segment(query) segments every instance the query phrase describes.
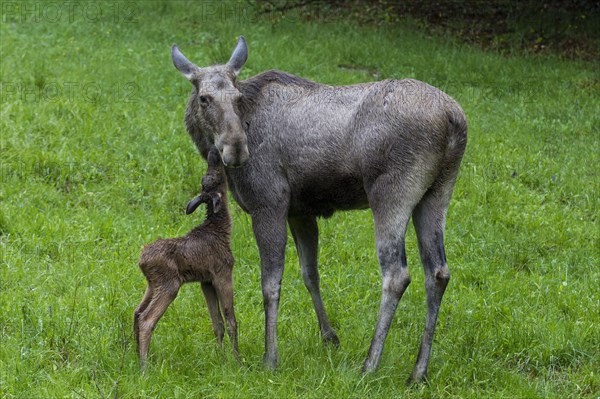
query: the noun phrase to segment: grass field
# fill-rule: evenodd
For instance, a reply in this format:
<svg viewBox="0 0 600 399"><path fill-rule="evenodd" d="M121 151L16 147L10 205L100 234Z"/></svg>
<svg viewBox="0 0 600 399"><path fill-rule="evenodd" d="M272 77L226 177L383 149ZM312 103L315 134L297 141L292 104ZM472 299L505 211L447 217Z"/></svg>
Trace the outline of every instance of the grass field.
<svg viewBox="0 0 600 399"><path fill-rule="evenodd" d="M427 37L408 22L379 28L340 22L309 22L290 14L276 20L264 15L259 18L240 4L161 2L3 2L0 32L1 142L0 191L0 398L230 398L345 397L468 398L600 398L600 239L599 235L600 85L598 65L547 56L500 55L471 48L447 37ZM136 263L142 245L159 237L182 235L200 221L201 214L185 217L184 206L197 192L205 166L184 130L183 113L191 85L173 68L168 50L174 42L198 65L227 61L239 33L247 37L250 54L241 79L274 67L324 83L339 85L388 78L417 78L441 88L460 102L469 118L469 142L449 213L446 250L452 278L442 306L427 385L407 387L403 384L414 364L426 314L423 276L412 226L407 237L408 260L414 280L401 301L389 335L379 371L364 377L359 372L374 330L381 291L370 212L339 213L321 223L320 267L325 305L342 343L339 349L323 348L310 298L303 285L291 239L288 246L279 320L280 368L273 373L261 369L264 333L258 256L248 217L231 201L234 219L235 295L242 361L235 363L227 339L223 350L217 348L200 288L186 285L156 328L150 351L149 369L140 374L132 334L132 313L146 285Z"/></svg>

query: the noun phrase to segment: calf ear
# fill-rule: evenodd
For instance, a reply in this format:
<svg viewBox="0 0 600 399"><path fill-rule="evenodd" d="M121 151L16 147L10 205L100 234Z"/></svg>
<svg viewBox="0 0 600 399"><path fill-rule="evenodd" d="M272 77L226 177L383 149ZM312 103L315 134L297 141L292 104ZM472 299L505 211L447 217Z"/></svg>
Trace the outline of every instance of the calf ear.
<svg viewBox="0 0 600 399"><path fill-rule="evenodd" d="M188 215L194 212L201 203L205 203L208 199L205 194L201 194L190 201L187 206L186 210L186 214Z"/></svg>
<svg viewBox="0 0 600 399"><path fill-rule="evenodd" d="M246 42L244 36L239 36L237 44L227 64L229 66L233 69L235 75L237 76L245 63L247 59L248 55L248 50Z"/></svg>
<svg viewBox="0 0 600 399"><path fill-rule="evenodd" d="M212 200L213 208L213 213L217 213L221 210L222 206L222 198L220 193L215 193L210 195Z"/></svg>
<svg viewBox="0 0 600 399"><path fill-rule="evenodd" d="M191 80L193 73L199 69L199 68L186 58L181 52L176 44L174 44L171 49L171 54L174 66L189 80Z"/></svg>

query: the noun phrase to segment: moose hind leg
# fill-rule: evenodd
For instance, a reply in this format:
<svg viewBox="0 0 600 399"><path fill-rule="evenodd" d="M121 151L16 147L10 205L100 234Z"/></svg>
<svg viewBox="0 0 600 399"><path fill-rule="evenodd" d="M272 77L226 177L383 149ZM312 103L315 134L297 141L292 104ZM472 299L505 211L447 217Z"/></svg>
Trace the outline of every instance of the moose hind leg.
<svg viewBox="0 0 600 399"><path fill-rule="evenodd" d="M297 250L300 264L302 277L305 285L311 296L315 311L318 321L322 339L324 342L339 346L339 340L336 333L332 327L327 316L321 295L320 288L320 279L318 267L318 226L315 217L303 217L301 218L289 218L288 221Z"/></svg>
<svg viewBox="0 0 600 399"><path fill-rule="evenodd" d="M424 267L427 308L425 327L416 363L412 373L407 383L415 383L427 379L428 365L435 328L442 299L451 275L446 262L443 237L446 214L450 195L441 195L435 191L429 191L424 197L416 208L413 214L413 221L418 239L420 256Z"/></svg>
<svg viewBox="0 0 600 399"><path fill-rule="evenodd" d="M406 258L404 238L409 215L406 211L397 208L395 212L393 206L386 207L383 203L382 206L372 206L375 226L377 252L382 275L382 298L375 333L366 359L363 365L363 372L373 371L378 366L390 325L400 299L411 281L408 270Z"/></svg>

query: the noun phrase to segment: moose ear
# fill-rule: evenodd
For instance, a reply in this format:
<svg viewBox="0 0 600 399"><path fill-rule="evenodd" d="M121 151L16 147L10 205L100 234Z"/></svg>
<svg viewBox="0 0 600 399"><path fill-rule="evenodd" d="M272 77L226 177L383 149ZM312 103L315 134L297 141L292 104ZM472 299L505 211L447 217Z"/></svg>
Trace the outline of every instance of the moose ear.
<svg viewBox="0 0 600 399"><path fill-rule="evenodd" d="M181 52L176 44L174 44L171 49L171 54L174 66L189 80L191 80L193 73L199 69L199 68L186 58Z"/></svg>
<svg viewBox="0 0 600 399"><path fill-rule="evenodd" d="M186 214L188 215L194 212L201 203L205 203L208 199L205 194L200 194L200 195L191 200L188 204L186 210Z"/></svg>
<svg viewBox="0 0 600 399"><path fill-rule="evenodd" d="M227 64L229 66L233 69L235 75L237 76L245 63L247 59L248 55L248 50L246 42L244 37L240 35L236 46Z"/></svg>
<svg viewBox="0 0 600 399"><path fill-rule="evenodd" d="M221 194L219 193L213 193L215 194L211 194L210 196L212 200L213 208L213 213L218 213L221 209L222 205L222 201Z"/></svg>

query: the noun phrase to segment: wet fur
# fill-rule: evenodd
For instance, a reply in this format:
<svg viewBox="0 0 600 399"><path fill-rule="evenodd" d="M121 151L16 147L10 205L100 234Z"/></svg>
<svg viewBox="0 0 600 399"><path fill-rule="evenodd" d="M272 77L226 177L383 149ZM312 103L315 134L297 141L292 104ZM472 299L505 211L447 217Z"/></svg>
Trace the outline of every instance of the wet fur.
<svg viewBox="0 0 600 399"><path fill-rule="evenodd" d="M204 222L182 237L163 239L159 239L143 248L139 262L139 266L148 283L146 293L134 313L134 330L140 362L144 366L153 330L171 302L175 299L182 284L190 282L200 282L208 305L214 332L220 345L223 341L224 330L221 311L227 322L227 330L231 340L234 356L238 356L237 337L237 326L233 306L233 285L232 274L234 259L230 248L231 232L231 220L227 205L227 185L223 166L215 149L211 155L212 163L203 179L203 193L188 205L188 213L192 212L202 201L208 203Z"/></svg>
<svg viewBox="0 0 600 399"><path fill-rule="evenodd" d="M336 344L340 342L328 319L321 298L317 263L318 241L317 217L328 217L338 210L371 208L374 217L377 253L382 275L382 297L375 333L363 368L365 372L374 370L380 361L384 343L399 300L410 283L404 244L404 237L409 219L413 219L425 274L427 298L426 325L415 367L409 381L417 382L426 379L431 346L441 300L450 277L444 250L443 237L447 210L467 141L467 123L463 110L453 99L435 87L413 79L391 80L347 86L332 86L320 84L280 71L268 71L242 81L231 78L231 64L204 68L195 67L181 53L175 52L172 59L180 71L197 70L192 80L214 79L215 74L229 81L240 95L232 106L247 141L249 157L243 167L226 169L231 192L242 209L250 214L261 260L261 280L265 311L265 351L263 362L267 367L274 368L278 360L277 337L277 318L287 236L286 221L290 227L299 255L303 279L313 301L323 340ZM204 158L216 138L198 122L197 84L195 82L186 113L186 128ZM241 37L231 59L246 51L245 41Z"/></svg>

